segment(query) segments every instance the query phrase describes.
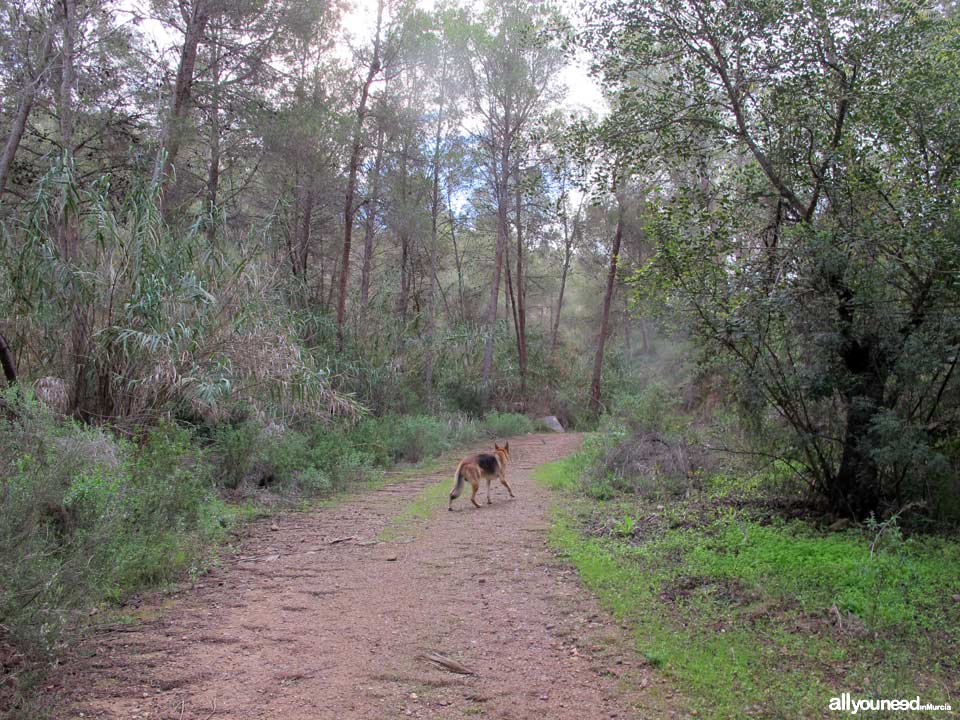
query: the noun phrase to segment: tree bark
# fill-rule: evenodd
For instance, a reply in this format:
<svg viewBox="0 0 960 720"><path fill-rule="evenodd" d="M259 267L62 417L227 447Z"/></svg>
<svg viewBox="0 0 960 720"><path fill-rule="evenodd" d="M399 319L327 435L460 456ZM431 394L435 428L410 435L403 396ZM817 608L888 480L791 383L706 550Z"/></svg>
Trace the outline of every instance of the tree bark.
<svg viewBox="0 0 960 720"><path fill-rule="evenodd" d="M31 111L36 97L36 93L48 69L53 52L53 32L49 27L43 36L39 63L29 79L24 85L12 123L10 132L2 154L0 158L0 198L2 198L13 162L24 132Z"/></svg>
<svg viewBox="0 0 960 720"><path fill-rule="evenodd" d="M562 268L556 311L553 322L551 334L550 351L551 356L555 353L557 342L565 290L565 286L572 256L572 244L565 241L564 254L564 260Z"/></svg>
<svg viewBox="0 0 960 720"><path fill-rule="evenodd" d="M526 317L524 293L523 262L522 207L522 189L520 181L520 174L518 168L516 187L516 229L517 247L516 270L516 306L515 315L521 395L525 403L526 393L527 358L526 337Z"/></svg>
<svg viewBox="0 0 960 720"><path fill-rule="evenodd" d="M618 192L617 197L618 208L617 223L611 254L601 319L601 326L598 339L589 396L591 409L598 414L602 410L601 397L601 376L605 345L609 330L609 317L612 298L614 290L621 243L623 234L624 216L624 203L622 197Z"/></svg>
<svg viewBox="0 0 960 720"><path fill-rule="evenodd" d="M363 125L368 112L367 105L371 86L380 70L380 39L383 10L383 0L378 1L378 12L373 56L364 82L362 86L357 112L357 123L349 162L346 194L344 208L344 237L340 267L336 322L336 351L342 353L343 347L346 306L353 227L356 211L355 202L356 186L363 145Z"/></svg>
<svg viewBox="0 0 960 720"><path fill-rule="evenodd" d="M566 282L573 253L573 248L578 228L580 209L578 209L573 228L571 229L565 206L562 206L562 220L564 251L564 255L556 311L552 321L550 348L550 356L552 357L556 349ZM561 202L566 203L566 178L564 174L561 192Z"/></svg>
<svg viewBox="0 0 960 720"><path fill-rule="evenodd" d="M456 220L453 208L451 194L451 190L448 183L447 192L447 209L451 240L454 253L454 258L457 275L458 287L458 298L461 322L466 322L467 317L465 299L465 287L463 269L463 256L461 255L457 241L456 230Z"/></svg>
<svg viewBox="0 0 960 720"><path fill-rule="evenodd" d="M172 205L170 186L172 175L181 145L192 92L199 44L209 19L209 11L208 0L195 0L189 10L183 7L183 14L186 27L170 110L164 131L154 180L159 190L162 214L168 218Z"/></svg>
<svg viewBox="0 0 960 720"><path fill-rule="evenodd" d="M504 112L498 174L496 191L498 210L498 229L490 296L486 320L487 332L481 372L481 383L485 402L490 399L490 385L493 361L494 339L496 328L497 307L504 252L508 242L509 184L510 175L511 107L507 105Z"/></svg>
<svg viewBox="0 0 960 720"><path fill-rule="evenodd" d="M0 363L8 386L12 386L16 384L18 375L16 363L11 350L3 334L0 332Z"/></svg>
<svg viewBox="0 0 960 720"><path fill-rule="evenodd" d="M381 127L377 133L377 143L374 164L369 180L370 193L367 202L364 223L364 251L361 270L360 303L360 327L362 331L366 328L366 319L369 300L377 208L379 197L380 180L384 150L384 134Z"/></svg>
<svg viewBox="0 0 960 720"><path fill-rule="evenodd" d="M438 220L440 208L440 171L442 152L442 138L445 104L445 95L447 76L447 60L445 51L442 56L440 86L437 121L434 142L432 169L431 218L431 248L430 252L431 272L429 292L429 304L426 333L425 386L428 402L433 400L434 346L437 307L436 300L438 284Z"/></svg>
<svg viewBox="0 0 960 720"><path fill-rule="evenodd" d="M221 130L219 114L220 106L220 85L221 81L220 64L220 48L218 42L213 42L211 49L211 72L212 78L210 124L209 136L210 144L210 158L207 182L207 240L212 244L216 238L218 211L217 207L220 173L221 151ZM218 27L214 32L219 32Z"/></svg>

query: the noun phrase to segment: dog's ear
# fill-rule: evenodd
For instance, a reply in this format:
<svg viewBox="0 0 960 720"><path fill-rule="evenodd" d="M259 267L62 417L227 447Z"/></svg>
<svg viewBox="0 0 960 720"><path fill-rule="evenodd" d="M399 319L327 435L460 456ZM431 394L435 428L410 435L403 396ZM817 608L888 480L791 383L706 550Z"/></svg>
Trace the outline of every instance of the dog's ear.
<svg viewBox="0 0 960 720"><path fill-rule="evenodd" d="M507 441L504 446L503 449L504 450L508 452L509 452L509 442Z"/></svg>
<svg viewBox="0 0 960 720"><path fill-rule="evenodd" d="M503 449L495 440L495 450L499 450Z"/></svg>

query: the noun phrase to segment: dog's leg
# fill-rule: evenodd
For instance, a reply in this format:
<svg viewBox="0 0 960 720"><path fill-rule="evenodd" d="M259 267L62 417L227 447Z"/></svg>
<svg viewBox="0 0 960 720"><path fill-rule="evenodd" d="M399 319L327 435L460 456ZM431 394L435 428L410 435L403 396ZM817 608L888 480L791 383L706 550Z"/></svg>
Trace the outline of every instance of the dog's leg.
<svg viewBox="0 0 960 720"><path fill-rule="evenodd" d="M476 500L476 495L479 490L480 486L478 481L471 480L472 492L471 501L474 506L479 509L481 506Z"/></svg>
<svg viewBox="0 0 960 720"><path fill-rule="evenodd" d="M510 498L515 498L511 488L507 481L505 473L502 473L499 478L501 483L508 491Z"/></svg>
<svg viewBox="0 0 960 720"><path fill-rule="evenodd" d="M491 477L487 476L486 478L487 494L487 503L488 505L492 504L490 493L491 489Z"/></svg>

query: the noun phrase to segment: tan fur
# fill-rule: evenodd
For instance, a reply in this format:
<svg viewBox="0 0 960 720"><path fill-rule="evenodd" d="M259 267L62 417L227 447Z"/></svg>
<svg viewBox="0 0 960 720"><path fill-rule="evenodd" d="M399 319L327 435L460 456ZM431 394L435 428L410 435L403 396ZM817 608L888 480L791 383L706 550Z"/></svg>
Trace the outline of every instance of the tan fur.
<svg viewBox="0 0 960 720"><path fill-rule="evenodd" d="M492 479L496 477L507 490L511 498L515 497L506 477L506 468L510 455L508 441L503 447L495 443L495 449L493 454L497 459L497 468L495 472L488 473L481 468L479 462L480 454L470 456L464 459L458 464L455 475L455 485L450 494L448 509L453 510L452 503L458 497L463 488L464 481L469 482L472 488L471 502L476 508L480 507L476 500L476 495L479 490L481 479L485 478L487 485L487 504L491 504L490 489Z"/></svg>

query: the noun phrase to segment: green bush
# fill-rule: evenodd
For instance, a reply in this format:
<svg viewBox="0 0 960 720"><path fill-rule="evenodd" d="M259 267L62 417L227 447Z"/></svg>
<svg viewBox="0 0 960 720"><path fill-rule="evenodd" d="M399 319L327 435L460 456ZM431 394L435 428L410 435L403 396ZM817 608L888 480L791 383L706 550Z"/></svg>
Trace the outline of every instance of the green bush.
<svg viewBox="0 0 960 720"><path fill-rule="evenodd" d="M162 426L134 442L117 440L101 430L55 420L26 398L12 398L8 400L15 418L0 425L0 474L3 478L0 496L0 620L22 647L41 654L55 648L66 630L77 626L82 609L103 601L116 600L143 586L169 580L198 559L207 543L224 525L214 519L219 506L209 487L203 456L192 442L189 432L174 426Z"/></svg>
<svg viewBox="0 0 960 720"><path fill-rule="evenodd" d="M236 424L225 423L214 428L212 432L212 446L216 459L218 483L224 487L232 489L240 486L253 471L256 461L257 440L260 432L256 424L250 421L246 421Z"/></svg>
<svg viewBox="0 0 960 720"><path fill-rule="evenodd" d="M487 414L483 422L484 432L487 436L497 438L505 438L511 436L525 434L533 431L534 427L533 421L524 415L513 413L495 413Z"/></svg>
<svg viewBox="0 0 960 720"><path fill-rule="evenodd" d="M298 474L297 484L302 493L309 497L325 495L332 490L333 484L330 475L325 471L312 466L304 469Z"/></svg>

